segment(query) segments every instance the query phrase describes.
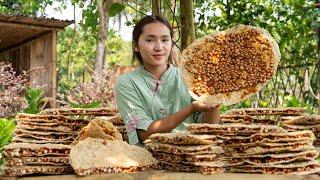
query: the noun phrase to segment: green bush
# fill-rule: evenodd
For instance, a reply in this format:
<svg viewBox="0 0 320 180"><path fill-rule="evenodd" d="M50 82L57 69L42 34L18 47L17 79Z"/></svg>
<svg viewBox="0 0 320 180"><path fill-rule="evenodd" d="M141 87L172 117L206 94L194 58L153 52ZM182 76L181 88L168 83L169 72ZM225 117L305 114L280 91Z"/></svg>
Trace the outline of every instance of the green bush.
<svg viewBox="0 0 320 180"><path fill-rule="evenodd" d="M12 134L13 131L16 125L15 121L12 119L8 119L0 118L0 166L1 166L3 162L2 161L2 150L3 146L4 146L10 143L13 135Z"/></svg>
<svg viewBox="0 0 320 180"><path fill-rule="evenodd" d="M88 104L82 104L74 103L69 101L69 105L73 108L95 108L99 107L101 103L99 103L101 102L97 100L93 102Z"/></svg>
<svg viewBox="0 0 320 180"><path fill-rule="evenodd" d="M271 108L274 106L270 104L271 98L264 100L259 99L255 96L253 96L243 101L233 105L225 106L227 105L222 105L221 108L221 114L223 114L229 110L231 109L246 108L258 107L261 108ZM317 114L317 109L310 104L307 103L301 100L297 99L297 97L290 95L282 95L279 98L281 102L282 106L277 106L280 107L299 107L304 109L305 113L310 114Z"/></svg>

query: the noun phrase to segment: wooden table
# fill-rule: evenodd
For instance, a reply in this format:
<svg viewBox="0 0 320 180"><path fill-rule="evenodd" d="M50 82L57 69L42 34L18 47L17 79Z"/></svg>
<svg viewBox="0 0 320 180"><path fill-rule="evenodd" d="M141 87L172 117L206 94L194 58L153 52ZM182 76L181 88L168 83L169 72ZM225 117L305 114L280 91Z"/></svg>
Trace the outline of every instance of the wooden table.
<svg viewBox="0 0 320 180"><path fill-rule="evenodd" d="M149 172L127 173L122 173L98 174L82 177L74 175L45 176L33 176L18 178L14 177L10 178L6 177L0 177L1 180L11 180L15 179L32 180L90 180L95 179L102 180L106 179L107 180L125 180L129 179L129 180L133 179L142 180L205 180L209 179L214 180L304 180L302 179L311 180L316 180L320 179L320 176L316 175L301 176L293 175L278 175L256 174L230 173L225 173L209 175L204 175L197 173L170 172L166 171L147 171Z"/></svg>

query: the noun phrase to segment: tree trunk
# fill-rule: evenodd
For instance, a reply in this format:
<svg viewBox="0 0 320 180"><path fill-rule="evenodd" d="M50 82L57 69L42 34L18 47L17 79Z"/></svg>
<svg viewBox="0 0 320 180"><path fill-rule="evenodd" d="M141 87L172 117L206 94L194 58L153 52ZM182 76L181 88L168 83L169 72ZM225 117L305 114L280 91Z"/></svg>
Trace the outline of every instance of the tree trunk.
<svg viewBox="0 0 320 180"><path fill-rule="evenodd" d="M160 0L152 0L152 15L155 16L160 16Z"/></svg>
<svg viewBox="0 0 320 180"><path fill-rule="evenodd" d="M69 82L69 78L70 80L72 70L73 70L70 64L71 64L72 44L74 43L77 31L76 28L76 19L75 15L76 11L75 5L74 3L73 9L74 7L73 12L74 17L73 17L75 22L74 23L73 35L72 36L69 47L67 59L67 82Z"/></svg>
<svg viewBox="0 0 320 180"><path fill-rule="evenodd" d="M173 45L171 53L171 61L170 59L169 63L176 67L179 67L180 66L180 62L179 59L181 54L178 48L174 45Z"/></svg>
<svg viewBox="0 0 320 180"><path fill-rule="evenodd" d="M231 12L230 1L228 0L226 2L226 6L227 20L228 25L231 21L231 17L230 12Z"/></svg>
<svg viewBox="0 0 320 180"><path fill-rule="evenodd" d="M100 74L102 71L105 65L107 66L108 63L105 63L106 53L107 49L106 45L108 33L109 21L109 17L108 10L111 5L113 2L113 0L97 0L97 8L99 16L99 28L98 41L96 47L96 52L94 68L94 72L98 74Z"/></svg>
<svg viewBox="0 0 320 180"><path fill-rule="evenodd" d="M181 30L181 47L182 51L184 49L195 40L195 29L194 25L193 8L193 1L191 0L181 0L180 3L180 12Z"/></svg>

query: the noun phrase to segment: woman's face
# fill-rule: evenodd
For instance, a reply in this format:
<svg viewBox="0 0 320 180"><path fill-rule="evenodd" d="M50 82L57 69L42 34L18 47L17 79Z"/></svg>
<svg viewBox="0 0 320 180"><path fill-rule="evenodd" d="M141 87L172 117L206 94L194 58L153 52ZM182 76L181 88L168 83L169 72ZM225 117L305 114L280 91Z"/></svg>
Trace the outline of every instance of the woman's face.
<svg viewBox="0 0 320 180"><path fill-rule="evenodd" d="M155 67L167 67L167 61L171 51L172 43L170 32L169 28L165 25L159 22L155 22L157 23L151 23L144 26L143 31L139 38L138 43L134 48L135 52L140 52L141 58L142 56L144 66L157 68Z"/></svg>

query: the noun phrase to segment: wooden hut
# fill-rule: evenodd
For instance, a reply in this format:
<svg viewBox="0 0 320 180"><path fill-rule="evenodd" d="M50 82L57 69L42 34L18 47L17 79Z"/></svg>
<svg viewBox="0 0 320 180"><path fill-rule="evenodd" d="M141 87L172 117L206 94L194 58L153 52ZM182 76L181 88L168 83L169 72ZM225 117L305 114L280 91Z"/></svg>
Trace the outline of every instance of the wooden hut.
<svg viewBox="0 0 320 180"><path fill-rule="evenodd" d="M55 106L55 102L57 91L57 77L56 62L57 54L56 50L57 38L57 32L63 30L67 26L73 23L73 21L68 21L53 19L34 17L29 17L18 15L8 15L0 14L0 61L9 61L12 65L14 69L18 74L24 71L29 72L29 85L32 87L42 87L45 92L45 96L52 100L52 106Z"/></svg>

